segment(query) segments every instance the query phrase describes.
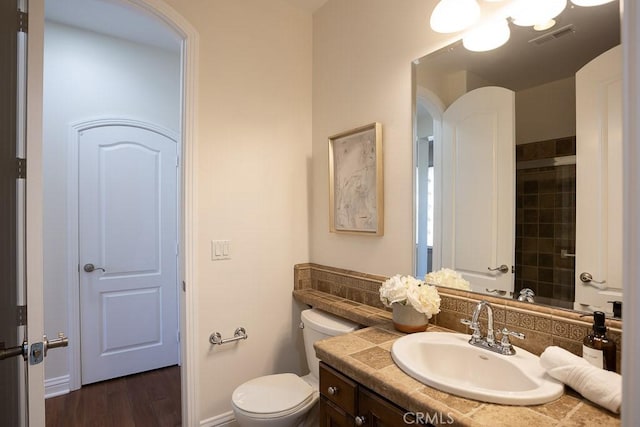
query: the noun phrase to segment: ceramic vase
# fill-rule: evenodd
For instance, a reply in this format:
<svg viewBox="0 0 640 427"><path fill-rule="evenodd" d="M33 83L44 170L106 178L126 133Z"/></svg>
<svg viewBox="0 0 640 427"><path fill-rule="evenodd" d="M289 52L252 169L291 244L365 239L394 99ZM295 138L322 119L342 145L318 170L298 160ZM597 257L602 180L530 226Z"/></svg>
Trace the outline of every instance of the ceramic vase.
<svg viewBox="0 0 640 427"><path fill-rule="evenodd" d="M428 324L428 319L426 315L417 311L410 305L404 305L396 303L392 305L392 318L394 326L397 330L405 333L424 332Z"/></svg>

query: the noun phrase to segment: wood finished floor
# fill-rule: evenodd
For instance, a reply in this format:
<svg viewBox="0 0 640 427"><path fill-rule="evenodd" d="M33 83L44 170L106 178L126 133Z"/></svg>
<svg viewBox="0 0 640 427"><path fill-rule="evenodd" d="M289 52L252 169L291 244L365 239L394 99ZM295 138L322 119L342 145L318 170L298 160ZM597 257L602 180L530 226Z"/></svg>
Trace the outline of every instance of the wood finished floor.
<svg viewBox="0 0 640 427"><path fill-rule="evenodd" d="M46 427L172 427L181 426L181 404L180 371L178 366L165 368L84 386L81 389L62 396L46 399Z"/></svg>

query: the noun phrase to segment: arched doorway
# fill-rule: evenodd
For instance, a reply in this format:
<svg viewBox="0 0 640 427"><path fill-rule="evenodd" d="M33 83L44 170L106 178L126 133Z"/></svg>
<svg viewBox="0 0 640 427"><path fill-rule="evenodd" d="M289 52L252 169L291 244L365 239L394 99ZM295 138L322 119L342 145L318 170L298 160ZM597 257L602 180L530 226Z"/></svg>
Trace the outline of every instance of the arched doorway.
<svg viewBox="0 0 640 427"><path fill-rule="evenodd" d="M177 134L180 141L179 184L181 195L178 209L178 236L179 248L178 265L175 283L177 288L175 304L180 306L181 312L179 329L176 324L176 336L181 336L182 382L183 395L188 394L189 376L193 377L193 367L188 342L193 323L190 317L193 287L186 291L183 282L193 283L193 276L190 251L193 246L192 213L193 194L191 189L194 170L191 153L193 148L194 86L194 74L197 50L197 35L191 26L161 0L113 0L108 2L95 2L122 9L130 15L153 21L167 32L173 32L176 40L176 57L175 68L179 77L175 80L177 112L173 117L177 126L167 126ZM60 356L68 365L68 373L61 375L53 374L54 382L50 381L49 368L45 377L46 393L53 387L54 393L79 387L79 324L74 325L74 319L78 319L78 311L73 308L73 295L70 289L77 289L78 260L69 255L69 250L63 251L66 256L66 263L59 264L56 260L46 259L51 255L52 239L60 243L61 230L49 227L47 221L52 218L51 209L69 210L69 204L57 200L59 192L49 190L46 174L56 174L56 167L47 164L47 157L51 158L47 145L47 126L51 118L47 116L46 109L48 105L46 76L45 72L45 91L43 102L45 108L43 148L45 182L44 189L44 242L45 264L43 269L45 310L44 316L45 332L52 334L54 330L66 330L76 346ZM59 290L66 300L66 310L59 310L51 296ZM192 399L182 398L183 406L183 423L190 418ZM63 290L50 285L56 281L49 275L57 270L66 279L62 281ZM122 20L113 25L122 36ZM94 2L80 1L83 8ZM46 8L56 0L45 0ZM145 76L153 79L156 73ZM149 119L143 116L133 115L137 118ZM100 98L106 104L110 99ZM63 238L69 239L68 232ZM167 115L166 111L157 115ZM72 2L65 1L68 7ZM97 114L88 114L94 118ZM66 271L61 266L66 264ZM121 44L129 43L119 40ZM104 81L96 84L102 86ZM74 227L68 224L67 229Z"/></svg>

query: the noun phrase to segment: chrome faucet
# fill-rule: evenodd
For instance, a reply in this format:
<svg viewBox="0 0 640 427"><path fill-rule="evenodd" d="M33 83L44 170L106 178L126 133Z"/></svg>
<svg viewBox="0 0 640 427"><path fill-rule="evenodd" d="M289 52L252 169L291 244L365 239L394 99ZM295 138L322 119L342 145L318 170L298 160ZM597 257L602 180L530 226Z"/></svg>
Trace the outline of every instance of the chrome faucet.
<svg viewBox="0 0 640 427"><path fill-rule="evenodd" d="M521 339L525 338L524 334L518 332L510 331L506 328L501 329L502 337L500 342L496 344L494 330L493 309L490 303L486 299L479 302L474 311L471 320L463 319L460 321L474 330L469 342L472 345L487 349L491 351L506 355L511 355L515 354L515 350L509 341L509 337L512 336ZM479 318L483 308L487 308L487 335L483 338L481 332Z"/></svg>
<svg viewBox="0 0 640 427"><path fill-rule="evenodd" d="M478 303L473 313L472 319L471 326L474 332L472 338L473 344L479 343L482 339L480 330L479 319L482 309L486 307L488 320L487 323L487 331L486 340L487 344L491 345L495 344L495 339L493 327L494 326L493 319L493 311L492 307L490 303L484 300L483 300Z"/></svg>
<svg viewBox="0 0 640 427"><path fill-rule="evenodd" d="M533 290L529 288L523 288L520 292L519 296L517 297L518 301L525 302L534 303L534 300L535 294Z"/></svg>

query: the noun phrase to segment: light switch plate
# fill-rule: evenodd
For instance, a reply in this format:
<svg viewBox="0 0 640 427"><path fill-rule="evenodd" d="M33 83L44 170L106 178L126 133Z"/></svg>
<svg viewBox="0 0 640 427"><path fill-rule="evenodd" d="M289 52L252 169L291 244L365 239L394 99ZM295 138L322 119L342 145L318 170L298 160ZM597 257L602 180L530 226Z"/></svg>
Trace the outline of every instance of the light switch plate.
<svg viewBox="0 0 640 427"><path fill-rule="evenodd" d="M227 260L231 259L231 249L230 240L212 240L211 245L211 259L214 261L223 260Z"/></svg>

